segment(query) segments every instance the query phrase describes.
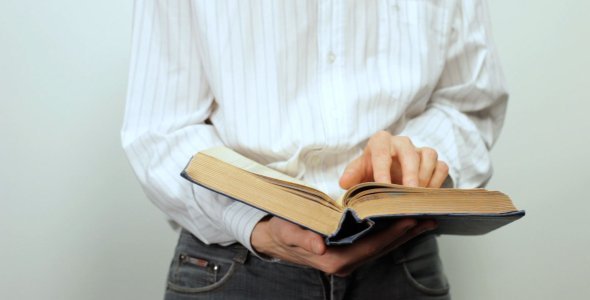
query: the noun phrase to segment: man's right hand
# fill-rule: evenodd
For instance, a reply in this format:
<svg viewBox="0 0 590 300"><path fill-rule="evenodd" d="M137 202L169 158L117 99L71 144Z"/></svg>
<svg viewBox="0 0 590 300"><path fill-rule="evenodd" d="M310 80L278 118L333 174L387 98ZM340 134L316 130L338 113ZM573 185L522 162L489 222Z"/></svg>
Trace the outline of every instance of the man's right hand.
<svg viewBox="0 0 590 300"><path fill-rule="evenodd" d="M338 276L345 276L349 274L365 262L378 257L400 246L407 241L419 235L436 227L435 222L431 220L418 222L413 219L400 219L386 229L361 239L349 246L326 247L323 237L311 231L305 229L295 224L276 217L270 217L259 222L255 227L251 236L251 244L256 251L271 257L298 264L309 266L330 274L334 274Z"/></svg>

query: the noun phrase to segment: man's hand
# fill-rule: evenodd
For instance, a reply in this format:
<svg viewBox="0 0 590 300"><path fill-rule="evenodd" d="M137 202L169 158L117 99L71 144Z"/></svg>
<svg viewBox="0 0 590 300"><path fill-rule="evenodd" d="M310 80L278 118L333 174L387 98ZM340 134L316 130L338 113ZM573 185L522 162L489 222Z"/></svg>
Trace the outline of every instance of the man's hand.
<svg viewBox="0 0 590 300"><path fill-rule="evenodd" d="M373 181L381 183L392 183L401 184L414 187L428 187L437 188L441 186L448 175L448 166L443 162L438 160L438 155L436 151L430 148L416 148L408 137L398 136L393 136L387 132L381 130L370 138L363 154L348 165L340 179L340 187L347 189L359 183Z"/></svg>
<svg viewBox="0 0 590 300"><path fill-rule="evenodd" d="M251 236L251 243L255 250L263 254L286 261L309 266L331 274L346 275L365 262L380 256L400 246L409 240L426 231L434 229L436 225L433 220L420 221L409 219L398 220L386 229L364 238L351 245L343 247L327 247L321 236L292 223L275 217L262 220L257 224ZM435 150L428 148L416 148L408 137L394 136L382 130L371 137L363 154L348 165L340 180L340 187L347 189L359 183L370 181L436 188L440 187L448 175L448 166L443 162L438 160L438 156Z"/></svg>
<svg viewBox="0 0 590 300"><path fill-rule="evenodd" d="M312 267L327 273L342 276L348 275L357 267L369 260L380 256L396 248L409 240L426 231L434 229L437 225L432 221L423 221L419 223L412 219L406 219L398 220L388 228L360 240L351 245L336 247L326 247L323 237L292 223L276 217L271 217L258 222L251 236L251 244L257 252L286 261Z"/></svg>

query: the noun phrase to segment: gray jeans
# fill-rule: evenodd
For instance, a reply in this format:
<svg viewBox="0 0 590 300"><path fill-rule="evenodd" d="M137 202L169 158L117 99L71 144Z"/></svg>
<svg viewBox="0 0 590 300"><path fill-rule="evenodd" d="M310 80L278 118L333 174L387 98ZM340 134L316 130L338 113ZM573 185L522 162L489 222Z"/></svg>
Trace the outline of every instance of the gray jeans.
<svg viewBox="0 0 590 300"><path fill-rule="evenodd" d="M450 299L449 287L440 262L436 240L432 234L419 237L400 248L374 261L365 264L348 277L338 277L325 274L315 269L283 262L270 263L250 254L247 249L239 244L234 244L226 247L204 244L188 232L183 229L170 267L165 300L209 299L373 299L388 299L445 300Z"/></svg>

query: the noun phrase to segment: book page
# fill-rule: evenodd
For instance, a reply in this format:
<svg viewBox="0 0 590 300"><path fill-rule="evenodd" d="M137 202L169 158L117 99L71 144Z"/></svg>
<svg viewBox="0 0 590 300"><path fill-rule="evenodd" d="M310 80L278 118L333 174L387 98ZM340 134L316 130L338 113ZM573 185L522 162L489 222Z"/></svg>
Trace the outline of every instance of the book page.
<svg viewBox="0 0 590 300"><path fill-rule="evenodd" d="M372 182L361 183L356 185L352 187L344 194L341 197L338 201L343 206L349 206L349 202L354 198L360 193L374 189L387 189L392 192L399 191L405 191L413 188L409 188L399 185L395 184L391 184Z"/></svg>
<svg viewBox="0 0 590 300"><path fill-rule="evenodd" d="M290 189L286 186L278 185L255 173L243 169L235 165L232 160L227 161L217 158L201 152L193 157L183 172L182 176L199 185L272 214L327 236L332 235L338 228L342 215L342 211L326 202L315 201L322 199L312 197L302 190ZM243 163L238 165L245 166Z"/></svg>
<svg viewBox="0 0 590 300"><path fill-rule="evenodd" d="M311 188L313 188L302 181L265 166L245 157L234 151L226 147L214 147L200 152L202 153L247 171L260 175L277 179L284 181L293 183Z"/></svg>
<svg viewBox="0 0 590 300"><path fill-rule="evenodd" d="M440 188L410 187L397 184L392 184L372 182L364 182L356 185L349 189L339 200L346 207L352 205L351 201L353 202L362 198L367 194L387 192L391 194L398 193L467 193L471 192L486 191L483 189L470 189L462 190L458 189Z"/></svg>
<svg viewBox="0 0 590 300"><path fill-rule="evenodd" d="M262 179L274 184L301 192L309 194L317 200L322 199L327 202L332 206L336 208L342 207L339 203L326 194L314 188L302 181L265 166L245 157L234 151L226 147L216 147L201 152L201 153L242 169L260 176Z"/></svg>

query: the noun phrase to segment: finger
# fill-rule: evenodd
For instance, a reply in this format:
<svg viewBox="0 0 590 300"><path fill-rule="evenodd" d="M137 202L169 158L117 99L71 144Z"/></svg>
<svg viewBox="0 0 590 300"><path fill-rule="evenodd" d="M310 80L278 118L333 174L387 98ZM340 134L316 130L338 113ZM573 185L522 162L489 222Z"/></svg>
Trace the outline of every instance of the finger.
<svg viewBox="0 0 590 300"><path fill-rule="evenodd" d="M321 255L326 252L326 246L322 237L314 232L305 229L293 223L274 217L274 221L272 225L273 231L273 235L279 244L288 247L297 247L314 254Z"/></svg>
<svg viewBox="0 0 590 300"><path fill-rule="evenodd" d="M398 239L405 236L408 231L412 230L416 224L415 219L403 219L398 221L386 229L375 234L367 237L349 246L342 248L331 249L329 253L338 260L340 267L334 270L328 270L328 273L332 273L338 276L348 275L351 272L356 268L367 261L380 256L386 251L388 246Z"/></svg>
<svg viewBox="0 0 590 300"><path fill-rule="evenodd" d="M418 186L418 173L420 161L420 158L414 146L411 141L408 137L397 136L392 139L392 147L397 155L401 166L402 172L402 184L407 186L416 187Z"/></svg>
<svg viewBox="0 0 590 300"><path fill-rule="evenodd" d="M437 161L436 167L430 180L428 187L437 188L441 187L444 182L448 176L449 168L447 164L441 161Z"/></svg>
<svg viewBox="0 0 590 300"><path fill-rule="evenodd" d="M437 228L438 224L435 220L425 220L418 222L417 225L406 233L406 236L410 238L410 239L429 231L431 231Z"/></svg>
<svg viewBox="0 0 590 300"><path fill-rule="evenodd" d="M382 183L391 183L390 173L392 161L391 138L389 134L381 134L379 135L375 135L369 142L367 149L371 159L371 163L373 172L373 178L375 182Z"/></svg>
<svg viewBox="0 0 590 300"><path fill-rule="evenodd" d="M402 173L401 166L398 160L394 159L393 161L392 159L391 172L391 177L392 183L399 184L401 185L402 183Z"/></svg>
<svg viewBox="0 0 590 300"><path fill-rule="evenodd" d="M425 147L417 150L420 156L420 165L418 174L419 186L424 187L428 186L437 165L438 155L436 151L432 148Z"/></svg>
<svg viewBox="0 0 590 300"><path fill-rule="evenodd" d="M366 168L364 163L365 161L364 155L361 155L350 163L346 168L343 173L340 179L339 184L343 189L348 189L353 186L362 182L363 182L366 176Z"/></svg>
<svg viewBox="0 0 590 300"><path fill-rule="evenodd" d="M403 236L399 238L389 245L388 245L386 249L387 250L382 253L386 253L395 249L396 249L404 244L409 241L424 233L431 231L437 228L438 224L433 220L425 220L427 221L422 221L418 223L415 227L410 230Z"/></svg>
<svg viewBox="0 0 590 300"><path fill-rule="evenodd" d="M391 243L403 236L409 231L413 229L418 224L416 220L407 218L409 219L402 219L397 221L386 229L373 235L371 235L360 241L350 246L350 251L366 257L370 257L380 252Z"/></svg>
<svg viewBox="0 0 590 300"><path fill-rule="evenodd" d="M426 232L431 231L437 228L438 224L433 220L422 221L418 222L416 226L406 232L406 234L396 240L387 247L387 252L391 251L401 246L407 242Z"/></svg>

